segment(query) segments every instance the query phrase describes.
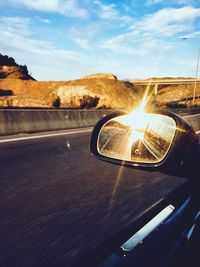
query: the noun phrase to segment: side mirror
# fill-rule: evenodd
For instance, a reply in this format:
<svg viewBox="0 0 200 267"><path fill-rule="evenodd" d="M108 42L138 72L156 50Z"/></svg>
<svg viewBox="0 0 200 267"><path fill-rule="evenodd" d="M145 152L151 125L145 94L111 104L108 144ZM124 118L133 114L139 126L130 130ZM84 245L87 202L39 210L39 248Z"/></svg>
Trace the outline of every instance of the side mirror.
<svg viewBox="0 0 200 267"><path fill-rule="evenodd" d="M134 111L136 112L128 113L119 112L108 115L100 120L95 127L92 133L90 147L91 152L96 158L117 164L151 170L162 170L177 175L181 173L187 175L186 172L193 161L198 142L196 134L190 125L181 117L176 114L166 111L156 111L149 113L145 113L139 110Z"/></svg>

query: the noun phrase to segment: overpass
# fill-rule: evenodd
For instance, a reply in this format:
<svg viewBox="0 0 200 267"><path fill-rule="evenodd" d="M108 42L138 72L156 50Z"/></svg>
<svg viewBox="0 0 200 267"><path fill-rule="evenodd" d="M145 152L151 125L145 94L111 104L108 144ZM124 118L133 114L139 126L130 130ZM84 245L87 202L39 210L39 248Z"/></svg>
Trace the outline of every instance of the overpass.
<svg viewBox="0 0 200 267"><path fill-rule="evenodd" d="M133 83L135 85L172 85L187 84L191 84L200 83L200 79L190 78L157 78L151 78L153 79L137 80L129 80L129 82Z"/></svg>
<svg viewBox="0 0 200 267"><path fill-rule="evenodd" d="M192 100L193 98L193 106L196 97L195 95L197 84L198 83L200 83L200 79L198 78L150 78L152 79L140 80L129 80L129 82L131 82L135 86L139 85L140 86L147 86L147 88L151 86L153 86L153 92L154 102L156 103L157 100L158 88L159 85L177 85L190 84L194 84L193 95Z"/></svg>

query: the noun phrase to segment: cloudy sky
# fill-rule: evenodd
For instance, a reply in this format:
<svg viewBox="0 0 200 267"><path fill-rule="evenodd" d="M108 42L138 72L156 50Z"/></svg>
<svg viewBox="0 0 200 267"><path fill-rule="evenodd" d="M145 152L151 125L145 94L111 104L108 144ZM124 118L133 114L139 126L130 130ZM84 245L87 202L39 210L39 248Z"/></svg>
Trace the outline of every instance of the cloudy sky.
<svg viewBox="0 0 200 267"><path fill-rule="evenodd" d="M79 78L82 76L94 73L113 73L120 79L136 79L152 77L166 77L195 76L197 56L200 43L200 0L129 0L114 1L110 0L0 0L0 53L14 57L19 64L26 64L34 77L39 80L66 80ZM188 36L187 40L180 39Z"/></svg>

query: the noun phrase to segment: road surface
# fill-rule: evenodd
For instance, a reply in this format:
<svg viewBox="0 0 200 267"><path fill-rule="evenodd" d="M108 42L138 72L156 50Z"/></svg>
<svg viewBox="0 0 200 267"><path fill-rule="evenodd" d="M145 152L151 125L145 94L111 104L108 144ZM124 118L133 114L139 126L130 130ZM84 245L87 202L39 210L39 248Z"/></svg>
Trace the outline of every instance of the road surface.
<svg viewBox="0 0 200 267"><path fill-rule="evenodd" d="M119 230L128 225L135 217L165 196L185 181L183 179L158 173L152 173L126 168L121 169L117 166L97 160L90 155L89 148L90 128L85 131L75 131L59 132L59 135L44 134L42 138L35 136L25 140L21 137L17 139L12 139L8 142L0 140L0 252L0 267L32 267L71 266L83 253L96 247Z"/></svg>

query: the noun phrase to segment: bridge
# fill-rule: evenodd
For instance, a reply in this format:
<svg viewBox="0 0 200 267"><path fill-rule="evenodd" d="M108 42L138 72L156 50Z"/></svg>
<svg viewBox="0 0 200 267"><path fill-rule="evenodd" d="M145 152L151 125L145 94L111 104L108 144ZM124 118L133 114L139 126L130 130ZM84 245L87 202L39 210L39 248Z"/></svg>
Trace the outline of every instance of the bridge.
<svg viewBox="0 0 200 267"><path fill-rule="evenodd" d="M140 80L128 80L136 86L145 86L149 87L152 86L153 88L153 92L154 102L156 102L158 91L158 86L161 85L177 85L190 84L194 84L193 95L192 100L194 106L194 102L196 98L200 98L195 96L196 88L198 83L200 83L200 79L198 78L150 78L152 79Z"/></svg>
<svg viewBox="0 0 200 267"><path fill-rule="evenodd" d="M153 79L137 80L129 80L129 82L133 83L135 85L172 85L187 84L191 84L200 83L200 79L190 78L159 78L151 78Z"/></svg>

